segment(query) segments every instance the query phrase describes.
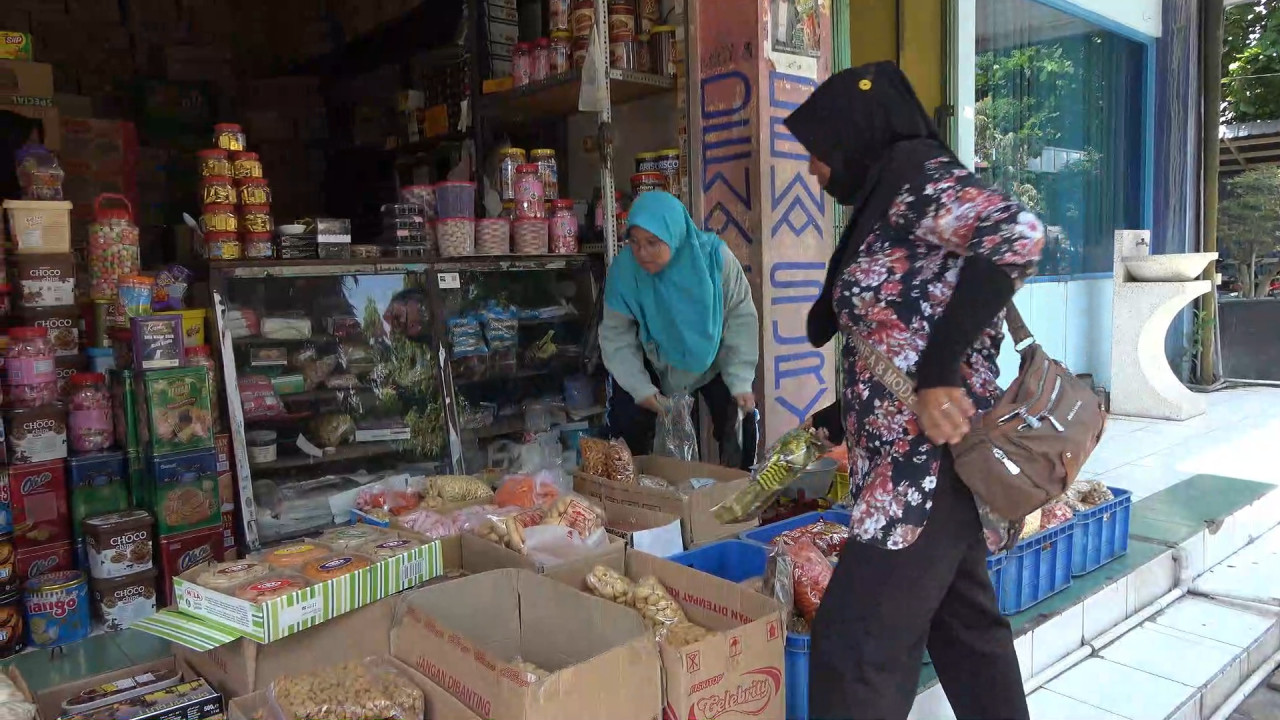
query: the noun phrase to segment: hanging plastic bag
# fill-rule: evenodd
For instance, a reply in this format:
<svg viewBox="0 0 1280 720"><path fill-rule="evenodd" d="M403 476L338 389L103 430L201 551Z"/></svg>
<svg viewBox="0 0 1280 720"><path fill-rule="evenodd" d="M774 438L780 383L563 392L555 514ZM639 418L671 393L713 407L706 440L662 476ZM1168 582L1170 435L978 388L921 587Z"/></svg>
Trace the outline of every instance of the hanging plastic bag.
<svg viewBox="0 0 1280 720"><path fill-rule="evenodd" d="M751 481L739 491L713 509L713 516L723 524L739 523L758 517L788 485L796 481L802 472L819 457L822 445L812 429L801 427L787 432L774 443L766 454L764 462L753 469Z"/></svg>
<svg viewBox="0 0 1280 720"><path fill-rule="evenodd" d="M578 106L579 112L604 112L608 105L605 96L608 79L607 75L602 75L601 69L606 67L608 60L596 23L592 23L588 50L582 70Z"/></svg>
<svg viewBox="0 0 1280 720"><path fill-rule="evenodd" d="M656 430L653 451L654 455L669 457L689 462L698 462L699 456L696 431L693 420L694 398L687 394L678 394L668 399L657 416Z"/></svg>

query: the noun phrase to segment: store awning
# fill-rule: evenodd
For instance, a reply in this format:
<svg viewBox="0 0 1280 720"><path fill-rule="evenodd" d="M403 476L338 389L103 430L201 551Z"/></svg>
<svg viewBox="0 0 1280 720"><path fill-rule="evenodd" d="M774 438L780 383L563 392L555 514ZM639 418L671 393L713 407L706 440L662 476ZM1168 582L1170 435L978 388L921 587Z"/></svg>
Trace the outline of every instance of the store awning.
<svg viewBox="0 0 1280 720"><path fill-rule="evenodd" d="M1275 165L1280 165L1280 120L1275 120L1225 125L1220 128L1220 149L1219 172L1223 174L1239 172L1252 167Z"/></svg>

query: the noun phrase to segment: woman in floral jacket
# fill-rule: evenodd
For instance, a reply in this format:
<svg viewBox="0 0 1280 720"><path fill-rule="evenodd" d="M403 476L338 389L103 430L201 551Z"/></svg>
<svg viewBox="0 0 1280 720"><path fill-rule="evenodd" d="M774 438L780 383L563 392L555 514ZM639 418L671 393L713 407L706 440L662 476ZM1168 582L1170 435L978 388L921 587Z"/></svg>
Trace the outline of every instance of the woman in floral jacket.
<svg viewBox="0 0 1280 720"><path fill-rule="evenodd" d="M849 449L852 515L851 536L814 622L810 663L810 717L816 720L905 720L915 697L922 657L927 646L957 718L1024 719L1028 712L1009 624L999 613L985 563L988 545L978 503L954 472L948 446L965 436L972 416L990 407L999 396L997 358L1002 338L1003 309L1020 282L1032 274L1043 245L1044 230L1038 218L970 173L942 142L903 74L889 62L845 70L827 81L785 121L788 128L811 154L810 172L838 202L852 207L851 220L829 265L824 291L808 315L808 336L814 346L823 346L838 334L843 383L842 401L816 414L812 423ZM852 340L856 334L878 349L917 381L918 414L909 410L872 373ZM992 527L995 542L1004 529Z"/></svg>

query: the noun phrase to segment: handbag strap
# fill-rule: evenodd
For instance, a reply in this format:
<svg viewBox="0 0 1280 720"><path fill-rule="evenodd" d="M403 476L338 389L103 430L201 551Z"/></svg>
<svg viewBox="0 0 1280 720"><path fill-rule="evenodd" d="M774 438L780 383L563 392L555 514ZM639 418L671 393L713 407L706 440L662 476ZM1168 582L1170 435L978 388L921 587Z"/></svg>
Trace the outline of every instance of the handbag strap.
<svg viewBox="0 0 1280 720"><path fill-rule="evenodd" d="M850 337L869 366L874 376L892 392L912 412L916 411L915 382L886 355L859 334L851 332ZM1034 341L1034 337L1011 300L1006 307L1006 320L1011 338L1014 340L1016 349L1021 352Z"/></svg>

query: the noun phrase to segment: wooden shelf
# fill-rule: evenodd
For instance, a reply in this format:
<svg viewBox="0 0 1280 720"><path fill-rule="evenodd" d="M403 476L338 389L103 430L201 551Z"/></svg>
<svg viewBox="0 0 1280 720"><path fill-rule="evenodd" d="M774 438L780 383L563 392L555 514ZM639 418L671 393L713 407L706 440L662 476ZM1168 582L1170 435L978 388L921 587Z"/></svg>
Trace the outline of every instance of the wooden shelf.
<svg viewBox="0 0 1280 720"><path fill-rule="evenodd" d="M581 85L581 70L575 70L544 81L482 96L479 103L479 114L499 123L511 124L539 119L562 118L579 112L579 97ZM673 90L676 82L672 77L625 70L609 69L611 105L616 106Z"/></svg>
<svg viewBox="0 0 1280 720"><path fill-rule="evenodd" d="M463 272L497 272L564 269L581 267L589 260L585 254L548 254L535 255L468 256L433 259L403 259L387 257L373 258L285 260L280 259L217 261L209 263L211 273L219 273L239 278L310 277L444 271Z"/></svg>

